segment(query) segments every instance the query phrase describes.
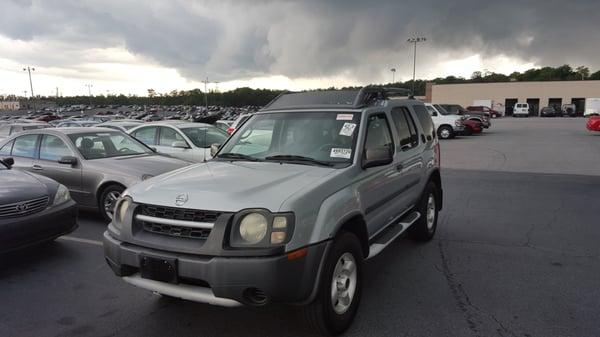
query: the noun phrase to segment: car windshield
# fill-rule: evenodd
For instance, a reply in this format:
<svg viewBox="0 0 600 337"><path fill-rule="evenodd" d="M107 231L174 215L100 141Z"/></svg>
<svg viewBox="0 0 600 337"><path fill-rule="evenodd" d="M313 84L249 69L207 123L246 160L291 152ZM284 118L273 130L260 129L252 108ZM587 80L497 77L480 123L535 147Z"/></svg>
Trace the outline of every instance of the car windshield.
<svg viewBox="0 0 600 337"><path fill-rule="evenodd" d="M352 160L360 118L360 113L320 112L291 112L287 113L270 113L254 115L239 129L223 147L218 154L217 158L235 158L251 160L267 160L322 165L350 164Z"/></svg>
<svg viewBox="0 0 600 337"><path fill-rule="evenodd" d="M228 139L228 134L222 130L218 128L211 125L205 125L207 126L185 127L181 128L181 130L192 142L196 146L202 148L207 148L214 144L222 144Z"/></svg>
<svg viewBox="0 0 600 337"><path fill-rule="evenodd" d="M71 140L85 159L95 159L135 155L154 153L151 150L130 136L120 131L107 131L105 132L96 132L69 134Z"/></svg>
<svg viewBox="0 0 600 337"><path fill-rule="evenodd" d="M440 105L438 104L433 105L435 106L438 112L442 115L450 115L453 114L449 112Z"/></svg>

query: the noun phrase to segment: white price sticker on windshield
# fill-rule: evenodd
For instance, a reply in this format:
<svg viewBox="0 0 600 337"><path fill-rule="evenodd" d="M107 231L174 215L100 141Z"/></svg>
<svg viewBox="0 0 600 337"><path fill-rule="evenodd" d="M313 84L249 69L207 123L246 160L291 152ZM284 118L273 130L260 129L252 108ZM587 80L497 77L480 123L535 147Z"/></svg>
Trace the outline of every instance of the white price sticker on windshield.
<svg viewBox="0 0 600 337"><path fill-rule="evenodd" d="M351 158L352 150L353 149L343 148L332 148L330 153L330 157L333 158L342 158L347 159Z"/></svg>
<svg viewBox="0 0 600 337"><path fill-rule="evenodd" d="M354 115L352 114L337 114L336 120L353 120Z"/></svg>
<svg viewBox="0 0 600 337"><path fill-rule="evenodd" d="M339 135L346 136L352 136L353 133L356 127L356 124L354 123L349 123L345 122L343 126L339 133Z"/></svg>

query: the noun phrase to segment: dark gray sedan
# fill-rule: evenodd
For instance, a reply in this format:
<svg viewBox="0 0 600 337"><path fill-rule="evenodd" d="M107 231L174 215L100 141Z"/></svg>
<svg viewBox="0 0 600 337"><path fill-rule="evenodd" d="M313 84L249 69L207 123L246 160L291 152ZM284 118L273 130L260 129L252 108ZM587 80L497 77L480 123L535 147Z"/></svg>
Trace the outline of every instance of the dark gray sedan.
<svg viewBox="0 0 600 337"><path fill-rule="evenodd" d="M66 185L73 198L80 206L100 209L101 213L107 220L111 220L115 201L125 189L139 182L170 171L189 165L190 162L158 154L142 143L123 132L104 128L57 128L26 131L0 142L0 157L13 157L15 162L14 167L46 176Z"/></svg>
<svg viewBox="0 0 600 337"><path fill-rule="evenodd" d="M75 202L72 200L66 187L48 178L34 174L11 169L12 159L0 160L0 253L51 240L57 237L71 232L77 228L77 210Z"/></svg>

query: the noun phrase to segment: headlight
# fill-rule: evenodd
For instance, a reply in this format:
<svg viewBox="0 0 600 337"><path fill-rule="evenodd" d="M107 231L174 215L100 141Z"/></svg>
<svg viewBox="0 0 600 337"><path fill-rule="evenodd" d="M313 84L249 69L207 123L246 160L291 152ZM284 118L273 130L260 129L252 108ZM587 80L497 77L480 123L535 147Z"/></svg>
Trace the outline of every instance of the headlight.
<svg viewBox="0 0 600 337"><path fill-rule="evenodd" d="M253 248L267 248L284 244L290 240L294 227L294 216L290 213L281 213L273 214L266 210L251 210L240 212L234 217L233 226L230 239L230 246L239 248L251 246Z"/></svg>
<svg viewBox="0 0 600 337"><path fill-rule="evenodd" d="M70 194L65 185L59 184L59 185L55 194L54 198L53 205L58 205L68 201L71 199Z"/></svg>
<svg viewBox="0 0 600 337"><path fill-rule="evenodd" d="M257 213L251 213L243 217L239 227L239 232L241 237L246 243L251 244L256 244L263 240L266 235L268 225L266 217L261 214Z"/></svg>
<svg viewBox="0 0 600 337"><path fill-rule="evenodd" d="M125 219L127 215L127 213L129 209L132 204L132 200L130 197L126 196L120 199L117 203L114 213L113 224L117 229L121 229L121 226Z"/></svg>

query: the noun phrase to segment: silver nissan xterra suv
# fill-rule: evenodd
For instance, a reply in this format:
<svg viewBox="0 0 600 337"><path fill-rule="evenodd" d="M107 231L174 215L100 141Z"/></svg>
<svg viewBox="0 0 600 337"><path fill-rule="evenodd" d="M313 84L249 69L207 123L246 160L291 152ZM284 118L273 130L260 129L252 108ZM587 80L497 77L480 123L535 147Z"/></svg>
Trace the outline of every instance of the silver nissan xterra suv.
<svg viewBox="0 0 600 337"><path fill-rule="evenodd" d="M423 103L412 99L392 99L407 93L400 89L367 86L359 90L284 93L248 120L222 145L213 147L214 156L212 160L154 177L126 190L116 205L114 218L104 234L104 251L106 260L115 273L128 283L166 296L223 306L261 306L275 301L298 305L309 325L326 336L343 333L353 321L361 295L363 261L374 257L406 230L416 240L427 241L433 237L442 205L442 188L440 176L440 150L433 123Z"/></svg>

